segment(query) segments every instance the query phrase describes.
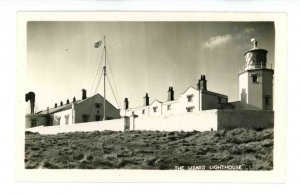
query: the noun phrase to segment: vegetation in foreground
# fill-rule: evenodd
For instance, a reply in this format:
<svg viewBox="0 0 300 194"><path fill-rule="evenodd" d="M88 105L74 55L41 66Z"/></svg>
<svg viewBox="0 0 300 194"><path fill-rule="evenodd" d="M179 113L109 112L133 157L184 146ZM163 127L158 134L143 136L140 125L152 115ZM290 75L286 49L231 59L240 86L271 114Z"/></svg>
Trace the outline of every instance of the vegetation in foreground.
<svg viewBox="0 0 300 194"><path fill-rule="evenodd" d="M85 132L63 133L55 135L42 135L38 133L25 132L25 168L30 169L42 168L53 169L173 169L177 166L182 166L186 169L192 166L205 166L207 170L209 166L216 165L242 165L242 170L271 170L273 167L273 129L259 129L255 130L243 129L235 129L231 130L222 130L211 132L200 132L196 131L190 132L133 131L121 132L105 131Z"/></svg>

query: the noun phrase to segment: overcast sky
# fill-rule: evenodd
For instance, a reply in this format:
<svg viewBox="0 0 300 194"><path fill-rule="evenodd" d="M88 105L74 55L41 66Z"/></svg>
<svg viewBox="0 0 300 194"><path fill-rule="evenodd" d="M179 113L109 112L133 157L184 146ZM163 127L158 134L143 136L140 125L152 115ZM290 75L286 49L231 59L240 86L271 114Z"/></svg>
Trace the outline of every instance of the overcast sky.
<svg viewBox="0 0 300 194"><path fill-rule="evenodd" d="M85 88L88 92L88 96L92 95L92 87L100 61L103 47L94 48L94 43L100 40L105 34L108 54L121 103L125 97L129 98L130 108L143 105L143 97L147 91L150 97L150 102L156 99L166 102L168 86L173 86L175 91L175 99L190 86L196 87L197 82L201 74L205 74L208 81L208 90L228 95L230 101L238 100L238 78L237 73L242 69L245 60L243 54L254 46L249 40L254 37L258 40L258 46L268 50L268 63L275 65L274 56L274 42L275 30L272 22L28 22L27 62L27 90L35 92L37 105L39 110L53 107L55 103L65 102L74 97L81 99L81 89ZM117 105L107 84L107 99ZM98 92L103 95L103 79ZM111 76L109 81L113 81Z"/></svg>

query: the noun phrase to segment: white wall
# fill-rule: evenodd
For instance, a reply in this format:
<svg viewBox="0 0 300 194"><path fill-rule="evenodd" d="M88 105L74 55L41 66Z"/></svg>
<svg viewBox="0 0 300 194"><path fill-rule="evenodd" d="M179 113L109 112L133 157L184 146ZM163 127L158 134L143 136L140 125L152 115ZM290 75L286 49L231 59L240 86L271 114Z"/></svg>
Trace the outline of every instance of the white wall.
<svg viewBox="0 0 300 194"><path fill-rule="evenodd" d="M66 119L68 116L68 124L72 124L72 117L73 119L72 113L72 109L68 109L70 110L61 111L53 114L52 119L53 119L53 123L51 124L56 125L66 125ZM58 121L59 119L60 117L60 121Z"/></svg>
<svg viewBox="0 0 300 194"><path fill-rule="evenodd" d="M268 69L260 69L256 70L251 70L244 72L239 75L239 93L241 102L247 104L247 106L243 106L249 110L267 110L271 110L273 109L272 105L273 97L273 71ZM264 96L267 96L265 95L271 96L271 102L270 100L271 105L266 107L265 105ZM258 74L258 82L253 84L251 74ZM245 99L241 96L245 95Z"/></svg>
<svg viewBox="0 0 300 194"><path fill-rule="evenodd" d="M191 87L185 92L186 93L181 94L178 101L179 101L178 105L177 106L177 113L187 113L187 107L194 107L194 111L192 112L196 112L199 111L199 94L199 90L195 89ZM190 96L188 95L193 95L193 100L192 102L188 102L187 96Z"/></svg>
<svg viewBox="0 0 300 194"><path fill-rule="evenodd" d="M47 123L47 119L46 115L33 114L29 114L25 116L25 128L30 128L31 126L31 121L32 119L36 120L36 126L40 126L48 124Z"/></svg>
<svg viewBox="0 0 300 194"><path fill-rule="evenodd" d="M164 102L162 106L162 115L170 115L175 114L179 112L178 109L179 104L178 101L167 101L169 102ZM168 110L168 105L170 105L170 110Z"/></svg>
<svg viewBox="0 0 300 194"><path fill-rule="evenodd" d="M131 118L131 125L133 121L135 126L134 130L150 130L173 131L178 131L182 130L187 131L194 131L192 130L204 131L214 129L212 130L217 130L217 110L207 110L209 111L204 111L193 113L187 113L165 116L157 116L141 117L135 118L134 122Z"/></svg>
<svg viewBox="0 0 300 194"><path fill-rule="evenodd" d="M130 117L130 130L148 130L171 131L191 131L195 130L200 131L208 131L221 129L242 128L266 128L273 127L274 123L274 112L272 111L239 110L223 110L215 109L213 110L209 110L192 113L187 113L165 116L156 116L138 117L136 118ZM66 125L43 127L29 128L28 131L37 132L44 134L53 134L70 132L81 131L100 131L105 130L124 131L125 127L125 118L121 118L121 119L93 122Z"/></svg>
<svg viewBox="0 0 300 194"><path fill-rule="evenodd" d="M34 132L38 132L41 134L52 134L63 133L81 131L85 131L83 132L90 131L101 131L106 130L119 131L123 131L124 129L125 123L123 118L121 119L109 120L105 121L91 122L85 123L81 123L66 125L61 125L45 127L38 127L26 129L28 131Z"/></svg>
<svg viewBox="0 0 300 194"><path fill-rule="evenodd" d="M248 101L248 83L249 79L248 76L249 76L247 72L244 72L239 74L239 100L243 103L247 103Z"/></svg>
<svg viewBox="0 0 300 194"><path fill-rule="evenodd" d="M149 106L149 115L151 116L155 116L162 115L162 103L156 100ZM154 112L154 107L158 107L157 108L156 112Z"/></svg>

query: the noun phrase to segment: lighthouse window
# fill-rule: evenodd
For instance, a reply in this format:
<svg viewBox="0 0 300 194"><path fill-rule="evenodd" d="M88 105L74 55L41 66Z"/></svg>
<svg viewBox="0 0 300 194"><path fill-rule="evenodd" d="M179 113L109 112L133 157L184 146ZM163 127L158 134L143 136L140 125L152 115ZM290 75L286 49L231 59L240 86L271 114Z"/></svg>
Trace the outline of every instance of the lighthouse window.
<svg viewBox="0 0 300 194"><path fill-rule="evenodd" d="M254 83L258 83L258 75L257 74L253 74L251 75L252 79L253 84Z"/></svg>
<svg viewBox="0 0 300 194"><path fill-rule="evenodd" d="M271 102L271 97L269 96L265 96L265 103L266 105L270 105L271 104L270 100Z"/></svg>

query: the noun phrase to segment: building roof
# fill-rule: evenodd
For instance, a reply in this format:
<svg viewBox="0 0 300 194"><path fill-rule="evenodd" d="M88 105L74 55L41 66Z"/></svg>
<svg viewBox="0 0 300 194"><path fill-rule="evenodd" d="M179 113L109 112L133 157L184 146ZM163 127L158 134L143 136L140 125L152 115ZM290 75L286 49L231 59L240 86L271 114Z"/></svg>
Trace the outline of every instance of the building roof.
<svg viewBox="0 0 300 194"><path fill-rule="evenodd" d="M133 108L129 108L128 110L132 110L131 111L144 109L144 108L152 106L153 103L157 101L157 102L165 105L166 104L179 103L178 100L177 100L162 102L156 99L149 105L147 106L142 106ZM228 98L228 96L223 94L213 92L206 90L200 90L204 93L216 96L219 96L224 98ZM179 95L181 96L186 93L189 89L194 89L192 90L198 91L198 89L197 89L192 86L189 87L182 93Z"/></svg>
<svg viewBox="0 0 300 194"><path fill-rule="evenodd" d="M65 104L65 105L52 108L49 109L49 112L46 110L41 111L36 114L51 114L62 111L71 109L72 108L72 104L75 102L71 102L73 103Z"/></svg>
<svg viewBox="0 0 300 194"><path fill-rule="evenodd" d="M222 94L213 92L206 90L202 90L202 92L208 94L216 96L220 96L226 98L229 96Z"/></svg>
<svg viewBox="0 0 300 194"><path fill-rule="evenodd" d="M152 106L155 102L157 102L161 104L164 103L156 99L148 106Z"/></svg>
<svg viewBox="0 0 300 194"><path fill-rule="evenodd" d="M74 102L70 102L69 104L65 104L61 106L54 107L49 109L49 113L47 109L45 110L40 111L35 114L51 114L62 111L68 110L72 108L72 104L81 104L81 103L86 101L98 95L102 97L102 96L98 93L94 95L86 98L87 99L82 100L78 100ZM107 102L112 106L117 109L114 105L112 105L106 98L106 102Z"/></svg>
<svg viewBox="0 0 300 194"><path fill-rule="evenodd" d="M192 86L191 86L189 87L182 93L179 95L183 95L184 94L191 88L195 90L198 90Z"/></svg>

